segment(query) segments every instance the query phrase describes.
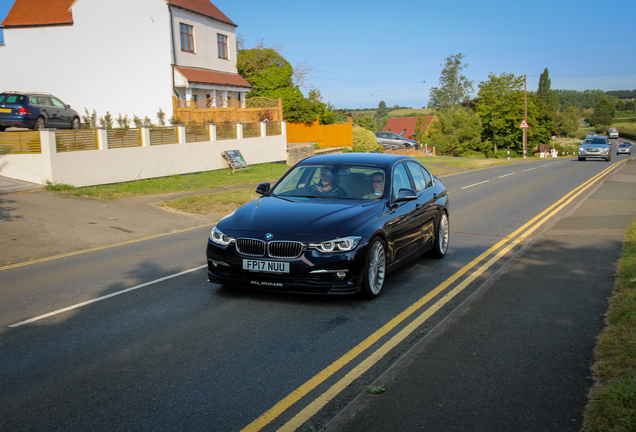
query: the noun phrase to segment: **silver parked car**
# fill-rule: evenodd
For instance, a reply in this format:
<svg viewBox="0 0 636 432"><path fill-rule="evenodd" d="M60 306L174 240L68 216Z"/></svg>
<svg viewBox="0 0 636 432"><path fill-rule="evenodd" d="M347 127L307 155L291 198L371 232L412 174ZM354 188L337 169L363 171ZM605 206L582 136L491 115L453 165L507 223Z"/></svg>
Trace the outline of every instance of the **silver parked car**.
<svg viewBox="0 0 636 432"><path fill-rule="evenodd" d="M380 144L386 149L411 148L419 149L419 144L413 140L407 139L395 133L389 132L377 132L375 133L378 143Z"/></svg>
<svg viewBox="0 0 636 432"><path fill-rule="evenodd" d="M596 135L586 137L584 142L580 146L578 152L578 160L583 161L589 158L601 158L611 162L611 148L607 136Z"/></svg>

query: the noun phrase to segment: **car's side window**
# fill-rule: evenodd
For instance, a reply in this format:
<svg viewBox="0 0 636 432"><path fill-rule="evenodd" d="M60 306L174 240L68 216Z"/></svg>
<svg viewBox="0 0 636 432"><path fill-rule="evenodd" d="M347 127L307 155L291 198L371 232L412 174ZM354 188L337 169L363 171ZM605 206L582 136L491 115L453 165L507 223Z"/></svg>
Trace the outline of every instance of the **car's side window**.
<svg viewBox="0 0 636 432"><path fill-rule="evenodd" d="M407 162L407 166L409 170L414 181L415 186L417 193L427 188L427 182L425 178L421 168L417 163L411 162Z"/></svg>
<svg viewBox="0 0 636 432"><path fill-rule="evenodd" d="M64 109L66 108L65 104L63 102L56 98L52 97L53 98L50 98L53 103L54 106Z"/></svg>
<svg viewBox="0 0 636 432"><path fill-rule="evenodd" d="M38 99L39 105L50 106L52 106L52 104L49 97L45 97L39 96Z"/></svg>
<svg viewBox="0 0 636 432"><path fill-rule="evenodd" d="M427 187L429 187L433 186L433 179L432 175L426 168L422 168L423 173L427 183Z"/></svg>
<svg viewBox="0 0 636 432"><path fill-rule="evenodd" d="M401 163L395 167L393 171L392 192L394 198L398 196L399 190L403 188L412 188L407 174L406 169L402 163Z"/></svg>

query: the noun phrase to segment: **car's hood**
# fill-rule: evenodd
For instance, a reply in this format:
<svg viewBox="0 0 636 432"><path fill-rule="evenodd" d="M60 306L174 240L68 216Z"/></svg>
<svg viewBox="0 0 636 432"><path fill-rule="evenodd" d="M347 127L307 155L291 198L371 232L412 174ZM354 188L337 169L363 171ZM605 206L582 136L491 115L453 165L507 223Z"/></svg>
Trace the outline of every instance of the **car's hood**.
<svg viewBox="0 0 636 432"><path fill-rule="evenodd" d="M353 229L382 211L385 202L377 201L359 201L335 199L263 197L246 204L238 209L235 213L219 222L218 228L228 235L233 236L244 236L249 234L255 238L264 239L264 233L273 233L278 240L291 239L306 235L313 237L328 238L349 235Z"/></svg>

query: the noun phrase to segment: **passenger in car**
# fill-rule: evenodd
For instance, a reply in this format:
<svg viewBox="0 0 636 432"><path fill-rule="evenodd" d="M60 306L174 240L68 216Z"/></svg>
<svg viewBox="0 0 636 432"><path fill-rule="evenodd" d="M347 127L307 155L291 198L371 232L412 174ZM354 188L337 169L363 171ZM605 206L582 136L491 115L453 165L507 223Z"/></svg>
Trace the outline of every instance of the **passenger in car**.
<svg viewBox="0 0 636 432"><path fill-rule="evenodd" d="M381 197L384 191L384 172L376 172L371 175L371 184L372 192L363 196L362 199L376 199Z"/></svg>

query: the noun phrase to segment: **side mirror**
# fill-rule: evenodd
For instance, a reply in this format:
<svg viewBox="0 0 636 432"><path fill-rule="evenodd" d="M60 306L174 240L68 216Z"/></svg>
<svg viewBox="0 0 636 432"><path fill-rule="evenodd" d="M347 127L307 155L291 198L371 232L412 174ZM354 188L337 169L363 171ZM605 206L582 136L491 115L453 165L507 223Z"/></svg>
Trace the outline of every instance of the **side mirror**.
<svg viewBox="0 0 636 432"><path fill-rule="evenodd" d="M256 193L263 195L267 194L270 188L270 183L268 182L264 183L260 183L255 190Z"/></svg>
<svg viewBox="0 0 636 432"><path fill-rule="evenodd" d="M417 194L415 190L406 188L401 188L398 193L398 195L395 201L395 203L410 201L417 199Z"/></svg>

